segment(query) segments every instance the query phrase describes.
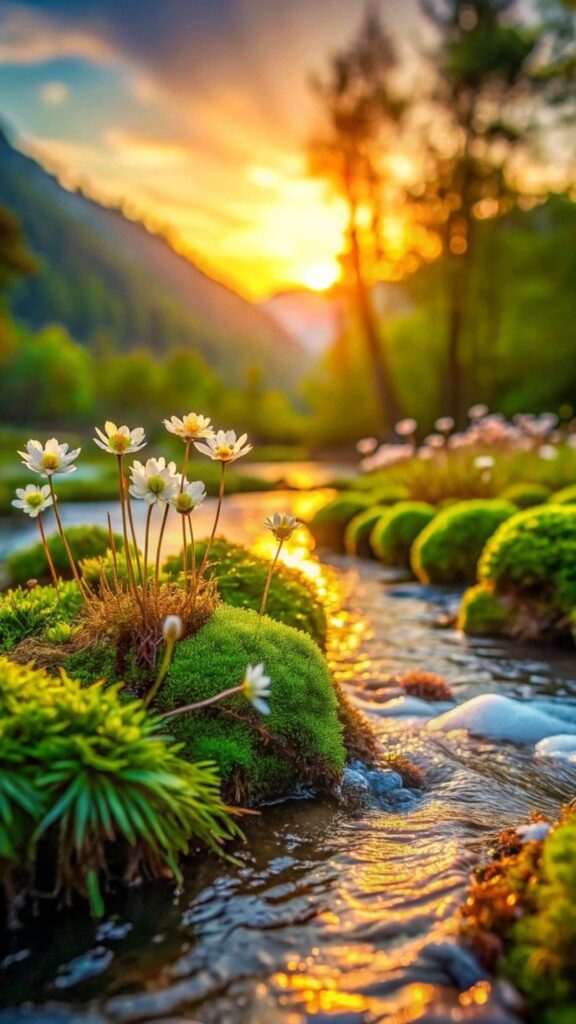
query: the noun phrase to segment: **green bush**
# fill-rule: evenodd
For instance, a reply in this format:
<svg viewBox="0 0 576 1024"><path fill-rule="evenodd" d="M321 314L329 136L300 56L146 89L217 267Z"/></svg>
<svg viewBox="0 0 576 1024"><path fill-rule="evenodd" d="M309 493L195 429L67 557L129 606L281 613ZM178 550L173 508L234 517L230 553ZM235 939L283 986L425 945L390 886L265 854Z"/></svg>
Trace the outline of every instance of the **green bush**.
<svg viewBox="0 0 576 1024"><path fill-rule="evenodd" d="M398 503L386 512L375 525L370 536L370 544L377 558L386 566L408 567L410 563L410 552L412 545L421 532L432 520L436 514L436 509L427 503L406 501Z"/></svg>
<svg viewBox="0 0 576 1024"><path fill-rule="evenodd" d="M505 488L498 497L502 500L506 500L511 502L521 509L525 509L545 503L550 497L550 489L544 485L536 483L521 483L512 484ZM576 491L573 499L576 500Z"/></svg>
<svg viewBox="0 0 576 1024"><path fill-rule="evenodd" d="M452 585L471 583L475 581L478 560L486 542L503 522L517 511L514 505L505 501L476 499L459 503L443 510L426 526L413 545L411 556L411 562L414 573L423 582L428 583Z"/></svg>
<svg viewBox="0 0 576 1024"><path fill-rule="evenodd" d="M352 555L357 555L361 557L374 557L370 542L370 535L374 526L386 511L386 507L382 505L374 505L355 515L351 521L347 524L344 535L344 542L346 553Z"/></svg>
<svg viewBox="0 0 576 1024"><path fill-rule="evenodd" d="M271 680L270 715L264 719L253 710L240 695L221 705L170 720L170 730L184 745L184 754L192 760L214 759L219 766L227 791L242 801L256 802L289 794L298 783L312 784L318 788L332 787L341 775L345 756L337 697L325 659L311 639L304 634L265 617L259 622L257 614L251 611L222 606L195 636L177 645L173 662L155 703L162 710L173 709L211 696L242 681L247 665L263 662Z"/></svg>
<svg viewBox="0 0 576 1024"><path fill-rule="evenodd" d="M63 673L58 677L0 658L0 878L7 895L27 891L39 883L66 898L76 891L89 898L93 914L102 915L101 881L110 875L129 882L141 874L161 878L168 869L179 878L178 857L189 849L190 840L199 841L215 851L236 830L219 795L219 779L212 764L189 764L178 756L179 747L159 733L159 724L147 715L139 702L119 703L117 688L94 685L86 689Z"/></svg>
<svg viewBox="0 0 576 1024"><path fill-rule="evenodd" d="M33 636L43 636L46 630L62 622L71 623L82 602L77 586L72 582L61 582L60 587L60 601L54 586L39 586L30 590L18 588L0 594L0 653L9 653L20 641Z"/></svg>
<svg viewBox="0 0 576 1024"><path fill-rule="evenodd" d="M254 554L241 545L229 542L224 539L216 539L211 551L212 575L217 579L218 591L223 601L235 607L259 610L270 566L269 561ZM267 599L266 614L278 621L306 632L321 646L325 646L327 630L326 616L322 605L311 586L301 573L277 562ZM183 571L182 553L167 559L163 571L173 577L178 577ZM196 556L198 564L204 555L206 544L197 544ZM188 557L190 565L191 554L189 550Z"/></svg>
<svg viewBox="0 0 576 1024"><path fill-rule="evenodd" d="M552 504L576 504L576 484L574 485L568 486L554 493L549 499Z"/></svg>
<svg viewBox="0 0 576 1024"><path fill-rule="evenodd" d="M6 563L11 582L15 584L24 584L30 579L45 581L50 579L49 571L42 543L38 542L24 549L15 552L9 556ZM97 525L67 527L66 536L70 547L77 564L82 560L105 555L109 547L109 530ZM63 578L71 578L72 574L60 535L55 533L48 540L48 546L57 574ZM116 550L121 550L123 545L122 537L115 535Z"/></svg>
<svg viewBox="0 0 576 1024"><path fill-rule="evenodd" d="M493 589L488 583L480 583L468 589L464 595L459 612L458 627L468 634L479 636L495 636L505 632L513 618L512 610Z"/></svg>
<svg viewBox="0 0 576 1024"><path fill-rule="evenodd" d="M351 492L346 492L336 497L318 510L307 526L317 542L318 546L340 551L344 551L344 534L346 526L354 517L374 503L371 495Z"/></svg>

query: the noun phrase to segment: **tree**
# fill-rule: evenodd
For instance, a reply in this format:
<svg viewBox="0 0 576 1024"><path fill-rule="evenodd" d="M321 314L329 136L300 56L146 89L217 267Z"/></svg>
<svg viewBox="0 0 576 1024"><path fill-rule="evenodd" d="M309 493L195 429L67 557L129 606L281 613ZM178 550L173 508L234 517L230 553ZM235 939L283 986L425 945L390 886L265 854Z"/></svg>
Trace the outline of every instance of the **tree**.
<svg viewBox="0 0 576 1024"><path fill-rule="evenodd" d="M17 220L7 209L0 207L0 294L2 294L17 277L31 273L35 268L35 263L26 251L23 242L20 226Z"/></svg>
<svg viewBox="0 0 576 1024"><path fill-rule="evenodd" d="M384 154L391 139L396 137L403 107L391 86L392 75L396 67L396 55L375 11L369 7L358 37L351 45L333 58L326 78L314 81L314 88L321 102L326 126L324 132L310 144L311 171L330 181L347 206L347 250L342 258L344 283L362 331L378 401L382 425L388 429L400 416L400 406L387 351L380 333L371 295L384 256L382 224L387 178Z"/></svg>

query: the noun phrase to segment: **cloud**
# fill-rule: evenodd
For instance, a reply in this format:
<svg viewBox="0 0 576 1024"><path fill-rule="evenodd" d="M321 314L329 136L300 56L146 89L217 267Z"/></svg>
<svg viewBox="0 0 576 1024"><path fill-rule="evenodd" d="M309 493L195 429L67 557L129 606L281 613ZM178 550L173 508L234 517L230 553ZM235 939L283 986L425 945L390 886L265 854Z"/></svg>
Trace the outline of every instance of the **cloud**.
<svg viewBox="0 0 576 1024"><path fill-rule="evenodd" d="M10 5L0 4L0 65L29 65L40 64L60 58L72 57L81 58L98 63L107 63L120 59L120 52L103 35L79 25L64 26L58 18L36 12L24 4Z"/></svg>
<svg viewBox="0 0 576 1024"><path fill-rule="evenodd" d="M68 100L69 90L68 86L61 82L57 81L50 81L44 83L40 88L40 97L43 103L49 105L60 105Z"/></svg>

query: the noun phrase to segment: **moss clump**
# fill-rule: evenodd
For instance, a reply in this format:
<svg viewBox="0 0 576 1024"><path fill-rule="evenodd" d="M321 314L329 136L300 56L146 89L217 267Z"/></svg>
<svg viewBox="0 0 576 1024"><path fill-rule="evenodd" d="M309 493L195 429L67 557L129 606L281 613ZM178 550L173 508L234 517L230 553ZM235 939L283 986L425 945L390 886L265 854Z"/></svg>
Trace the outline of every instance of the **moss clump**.
<svg viewBox="0 0 576 1024"><path fill-rule="evenodd" d="M458 621L458 628L469 634L477 636L494 636L506 632L513 620L513 613L511 607L500 596L496 594L492 586L486 583L481 583L468 589L465 593L460 607Z"/></svg>
<svg viewBox="0 0 576 1024"><path fill-rule="evenodd" d="M62 582L60 586L60 601L54 586L39 586L32 589L16 588L0 594L0 653L8 653L22 641L32 637L45 636L46 630L60 623L71 623L83 601L74 582Z"/></svg>
<svg viewBox="0 0 576 1024"><path fill-rule="evenodd" d="M378 559L387 566L408 567L410 563L410 552L412 545L421 532L434 518L436 511L434 507L424 502L413 502L407 501L398 503L385 513L373 528L370 538L370 544Z"/></svg>
<svg viewBox="0 0 576 1024"><path fill-rule="evenodd" d="M444 509L429 523L416 539L411 551L411 565L416 576L424 583L454 585L474 583L476 577L477 564L485 544L503 522L510 518L517 510L511 503L499 500L469 500Z"/></svg>
<svg viewBox="0 0 576 1024"><path fill-rule="evenodd" d="M11 898L35 888L66 898L77 892L88 898L95 916L104 913L100 882L112 876L130 883L140 876L163 877L169 872L179 877L177 858L188 850L191 840L199 840L213 849L236 832L219 793L219 780L212 765L190 765L178 756L180 748L159 733L158 723L147 716L139 702L119 703L117 688L94 685L86 689L63 673L54 678L45 672L0 658L0 891L3 886L9 911Z"/></svg>
<svg viewBox="0 0 576 1024"><path fill-rule="evenodd" d="M568 486L554 493L550 498L550 503L557 504L576 504L576 484L574 485Z"/></svg>
<svg viewBox="0 0 576 1024"><path fill-rule="evenodd" d="M344 545L347 554L363 557L374 557L370 542L370 535L375 525L386 511L386 507L382 505L374 505L355 515L345 528L344 539Z"/></svg>
<svg viewBox="0 0 576 1024"><path fill-rule="evenodd" d="M211 568L207 574L216 580L218 592L224 602L235 607L259 610L270 565L269 561L254 554L241 545L217 538L210 553ZM275 569L267 599L266 614L278 621L306 632L323 648L326 642L327 622L323 606L309 583L298 571L278 563ZM164 572L174 578L179 577L183 570L182 553L165 561ZM201 560L205 550L205 543L197 545L196 560Z"/></svg>
<svg viewBox="0 0 576 1024"><path fill-rule="evenodd" d="M505 488L499 496L500 499L509 501L516 505L519 509L524 509L536 506L545 503L550 497L551 492L549 488L544 485L536 483L521 483L512 484ZM574 498L576 501L576 492Z"/></svg>
<svg viewBox="0 0 576 1024"><path fill-rule="evenodd" d="M43 546L38 542L9 556L6 563L11 582L15 584L23 584L32 579L47 581L50 577ZM109 547L109 535L107 529L96 525L70 527L66 531L66 536L72 552L77 563L83 560L105 555ZM66 579L71 578L72 574L66 553L59 534L54 534L48 540L48 546L57 574ZM123 539L116 534L115 543L119 551L123 545Z"/></svg>
<svg viewBox="0 0 576 1024"><path fill-rule="evenodd" d="M298 783L311 784L320 789L333 787L339 779L345 760L342 725L339 719L337 695L325 659L310 638L299 632L265 617L260 621L254 612L222 606L195 636L178 644L170 671L156 701L159 710L170 710L191 702L202 700L242 681L247 665L263 662L271 680L270 715L264 718L256 713L240 695L221 705L170 720L170 730L184 745L184 755L193 760L214 759L219 766L227 792L237 799L252 803L289 794Z"/></svg>
<svg viewBox="0 0 576 1024"><path fill-rule="evenodd" d="M573 956L576 940L576 819L572 810L544 837L521 843L519 837L504 833L498 845L495 860L476 872L463 911L462 935L475 946L488 966L510 979L524 995L528 1021L540 1024L572 1024L576 1000L576 977L573 967Z"/></svg>
<svg viewBox="0 0 576 1024"><path fill-rule="evenodd" d="M537 641L544 641L569 637L571 633L571 615L576 606L576 507L569 505L548 505L518 513L502 525L486 545L479 564L479 580L491 589L499 600L504 600L510 613L496 631Z"/></svg>
<svg viewBox="0 0 576 1024"><path fill-rule="evenodd" d="M339 551L344 551L344 535L346 526L354 517L374 503L372 496L368 494L349 492L345 492L333 499L324 506L318 510L308 525L309 529L319 546Z"/></svg>

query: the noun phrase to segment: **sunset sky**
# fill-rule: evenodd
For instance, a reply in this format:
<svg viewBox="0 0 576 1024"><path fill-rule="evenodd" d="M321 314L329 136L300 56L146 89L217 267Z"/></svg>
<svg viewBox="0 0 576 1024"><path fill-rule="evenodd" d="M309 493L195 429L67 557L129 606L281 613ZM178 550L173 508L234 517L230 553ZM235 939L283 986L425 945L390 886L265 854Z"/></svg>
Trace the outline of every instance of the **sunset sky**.
<svg viewBox="0 0 576 1024"><path fill-rule="evenodd" d="M41 0L13 4L0 1L0 116L11 128L20 147L37 156L69 185L82 184L107 201L122 201L132 213L169 232L175 244L192 254L204 268L256 299L292 284L320 286L335 275L345 213L322 184L307 177L305 142L315 124L315 108L309 85L310 74L324 69L328 55L350 40L357 28L365 5L359 0L78 0ZM381 0L381 8L397 37L416 45L425 29L415 0Z"/></svg>

